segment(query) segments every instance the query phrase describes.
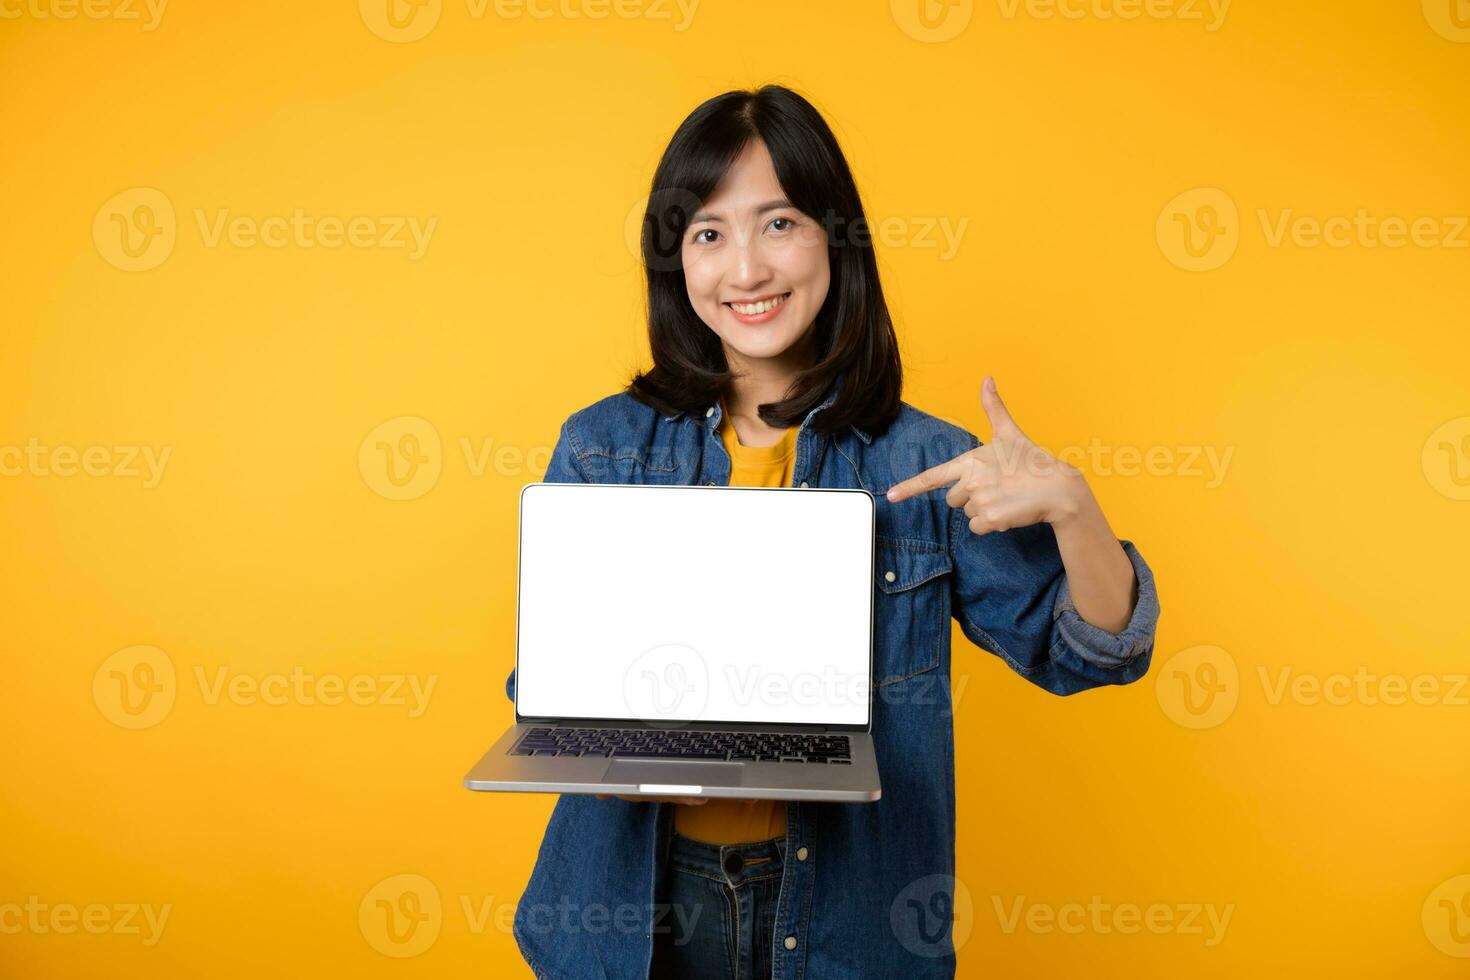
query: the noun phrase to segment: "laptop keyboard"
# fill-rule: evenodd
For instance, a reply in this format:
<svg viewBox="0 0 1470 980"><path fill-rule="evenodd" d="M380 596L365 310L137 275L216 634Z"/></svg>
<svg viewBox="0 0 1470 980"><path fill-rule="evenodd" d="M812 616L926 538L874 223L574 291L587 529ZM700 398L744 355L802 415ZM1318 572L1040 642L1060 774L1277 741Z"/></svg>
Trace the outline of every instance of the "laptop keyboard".
<svg viewBox="0 0 1470 980"><path fill-rule="evenodd" d="M541 727L530 729L509 753L515 755L538 756L587 756L690 759L735 761L851 764L848 736L834 734L723 732L679 730Z"/></svg>

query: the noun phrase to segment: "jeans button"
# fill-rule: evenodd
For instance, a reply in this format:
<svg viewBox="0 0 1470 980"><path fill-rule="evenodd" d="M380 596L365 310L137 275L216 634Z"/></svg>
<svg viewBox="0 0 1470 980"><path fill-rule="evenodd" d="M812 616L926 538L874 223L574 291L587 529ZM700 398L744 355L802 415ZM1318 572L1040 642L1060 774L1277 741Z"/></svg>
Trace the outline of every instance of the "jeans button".
<svg viewBox="0 0 1470 980"><path fill-rule="evenodd" d="M737 852L732 852L727 853L724 859L723 864L724 869L727 874L732 875L737 874L743 866L743 857Z"/></svg>

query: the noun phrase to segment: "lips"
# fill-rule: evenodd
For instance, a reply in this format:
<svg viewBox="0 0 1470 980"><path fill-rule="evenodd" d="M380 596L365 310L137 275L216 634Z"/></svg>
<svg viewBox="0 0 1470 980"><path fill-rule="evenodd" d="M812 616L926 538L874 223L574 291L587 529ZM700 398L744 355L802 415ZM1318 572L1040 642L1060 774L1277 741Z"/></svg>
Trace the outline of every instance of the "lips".
<svg viewBox="0 0 1470 980"><path fill-rule="evenodd" d="M777 315L791 295L790 292L771 294L723 303L736 319L744 323L758 323L767 321Z"/></svg>

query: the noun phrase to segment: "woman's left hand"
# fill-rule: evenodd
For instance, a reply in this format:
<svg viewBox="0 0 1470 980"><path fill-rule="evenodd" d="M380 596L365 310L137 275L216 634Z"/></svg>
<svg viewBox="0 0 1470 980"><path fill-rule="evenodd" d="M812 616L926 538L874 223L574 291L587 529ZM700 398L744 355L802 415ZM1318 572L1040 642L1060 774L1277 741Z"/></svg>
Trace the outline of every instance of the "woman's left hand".
<svg viewBox="0 0 1470 980"><path fill-rule="evenodd" d="M993 379L987 375L981 389L982 406L993 430L992 441L894 485L886 495L894 503L953 482L945 498L950 508L964 508L972 533L983 534L1044 523L1056 525L1078 514L1092 494L1079 469L1057 459L1029 439L1012 418L1000 398Z"/></svg>

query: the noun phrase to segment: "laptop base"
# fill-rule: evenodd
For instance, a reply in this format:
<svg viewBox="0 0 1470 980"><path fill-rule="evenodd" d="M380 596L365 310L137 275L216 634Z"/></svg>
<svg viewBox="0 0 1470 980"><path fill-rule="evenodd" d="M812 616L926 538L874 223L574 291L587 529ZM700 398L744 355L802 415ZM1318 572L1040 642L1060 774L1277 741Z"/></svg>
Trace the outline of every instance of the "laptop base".
<svg viewBox="0 0 1470 980"><path fill-rule="evenodd" d="M713 798L787 800L823 802L874 802L882 796L871 735L866 732L847 732L851 762L843 765L795 762L628 758L600 756L532 756L511 754L531 728L547 726L522 723L512 726L464 777L465 788L477 791L666 796L702 796ZM727 730L738 733L744 729L731 725Z"/></svg>

